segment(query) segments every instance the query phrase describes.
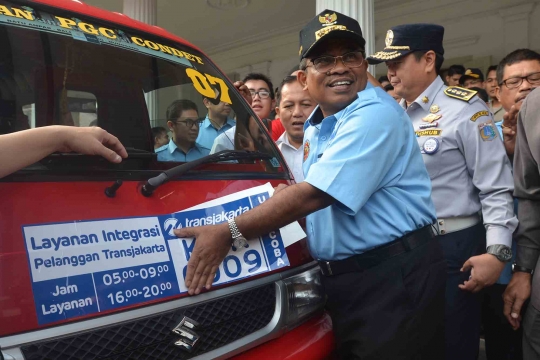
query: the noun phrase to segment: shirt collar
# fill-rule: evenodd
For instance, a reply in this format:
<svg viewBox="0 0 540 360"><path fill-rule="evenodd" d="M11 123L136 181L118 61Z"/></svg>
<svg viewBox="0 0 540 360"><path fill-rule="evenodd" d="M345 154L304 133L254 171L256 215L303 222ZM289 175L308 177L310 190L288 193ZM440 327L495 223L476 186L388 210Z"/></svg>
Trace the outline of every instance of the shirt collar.
<svg viewBox="0 0 540 360"><path fill-rule="evenodd" d="M433 103L435 97L440 90L444 85L444 83L439 75L412 103L417 103L425 112L429 112L430 108ZM404 98L400 104L403 108L406 108L406 103ZM425 103L423 100L425 96L429 100Z"/></svg>
<svg viewBox="0 0 540 360"><path fill-rule="evenodd" d="M168 150L171 155L177 148L177 147L173 140L171 138L168 145Z"/></svg>
<svg viewBox="0 0 540 360"><path fill-rule="evenodd" d="M493 108L491 101L490 103L490 110L492 111L493 115L495 115L503 109L502 105L498 108Z"/></svg>
<svg viewBox="0 0 540 360"><path fill-rule="evenodd" d="M287 134L286 130L276 141L276 144L279 145L284 145L296 151L297 149L297 148L290 144ZM300 147L301 149L301 146Z"/></svg>
<svg viewBox="0 0 540 360"><path fill-rule="evenodd" d="M209 117L208 116L208 114L205 118L201 127L207 128L212 125L211 124Z"/></svg>
<svg viewBox="0 0 540 360"><path fill-rule="evenodd" d="M180 149L179 149L172 139L171 139L168 145L168 150L171 155L173 154L175 150L177 150L182 153L185 153ZM201 152L201 150L198 144L197 143L193 143L195 144L189 149L188 153L194 150Z"/></svg>
<svg viewBox="0 0 540 360"><path fill-rule="evenodd" d="M211 126L213 127L213 126L207 114L203 123L201 127L207 128ZM236 125L236 121L234 119L228 118L227 119L223 126L228 125L231 127Z"/></svg>

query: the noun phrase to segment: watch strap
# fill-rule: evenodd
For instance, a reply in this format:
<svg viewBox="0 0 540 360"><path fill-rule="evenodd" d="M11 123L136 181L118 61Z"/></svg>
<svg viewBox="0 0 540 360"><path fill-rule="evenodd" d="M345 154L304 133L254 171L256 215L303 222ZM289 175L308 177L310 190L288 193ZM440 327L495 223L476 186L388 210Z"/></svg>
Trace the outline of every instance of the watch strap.
<svg viewBox="0 0 540 360"><path fill-rule="evenodd" d="M240 232L235 222L234 218L232 218L228 220L229 231L230 230L232 238L235 239L243 236Z"/></svg>
<svg viewBox="0 0 540 360"><path fill-rule="evenodd" d="M534 269L530 269L516 264L517 263L513 263L512 266L512 272L523 272L528 273L532 275L534 273Z"/></svg>

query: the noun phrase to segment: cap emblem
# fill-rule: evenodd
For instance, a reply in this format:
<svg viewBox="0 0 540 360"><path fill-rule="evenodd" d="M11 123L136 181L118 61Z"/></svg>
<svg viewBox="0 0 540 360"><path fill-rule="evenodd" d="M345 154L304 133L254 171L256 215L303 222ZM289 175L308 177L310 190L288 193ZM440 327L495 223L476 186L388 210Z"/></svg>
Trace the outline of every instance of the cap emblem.
<svg viewBox="0 0 540 360"><path fill-rule="evenodd" d="M394 34L392 30L388 30L386 36L385 43L386 47L387 47L391 46L394 38Z"/></svg>
<svg viewBox="0 0 540 360"><path fill-rule="evenodd" d="M332 14L324 14L323 16L319 16L319 20L322 24L324 26L334 25L336 23L337 19L337 15L334 13Z"/></svg>
<svg viewBox="0 0 540 360"><path fill-rule="evenodd" d="M473 73L471 69L467 69L464 75L466 75L477 79L481 77L477 74Z"/></svg>

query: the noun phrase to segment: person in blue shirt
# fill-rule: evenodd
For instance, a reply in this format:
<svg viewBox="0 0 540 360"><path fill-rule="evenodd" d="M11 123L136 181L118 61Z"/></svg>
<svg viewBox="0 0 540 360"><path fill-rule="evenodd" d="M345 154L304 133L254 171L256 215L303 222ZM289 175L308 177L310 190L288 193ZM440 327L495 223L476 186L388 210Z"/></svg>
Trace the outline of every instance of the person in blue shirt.
<svg viewBox="0 0 540 360"><path fill-rule="evenodd" d="M216 98L202 97L204 106L207 108L208 112L206 117L200 126L200 130L196 142L205 148L212 149L216 137L224 133L236 125L236 121L228 117L231 113L231 108L230 104L223 102L219 100L219 92L217 88L215 90L216 94Z"/></svg>
<svg viewBox="0 0 540 360"><path fill-rule="evenodd" d="M155 150L158 161L163 161L186 162L198 159L209 154L210 149L198 144L196 140L199 134L200 121L196 104L189 100L175 100L167 109L166 115L168 120L167 125L173 136L167 144Z"/></svg>
<svg viewBox="0 0 540 360"><path fill-rule="evenodd" d="M337 12L326 10L311 20L300 32L300 71L297 76L300 83L318 105L305 124L304 149L304 182L289 186L280 185L272 197L253 209L222 224L177 230L175 234L181 238L195 237L196 241L187 269L185 282L190 294L199 294L203 287L210 288L217 269L231 247L232 242L256 237L307 216L307 240L312 255L319 263L339 355L342 359L442 359L444 355L444 297L446 268L440 244L435 240L432 227L436 219L429 177L418 147L410 119L394 100L380 88L368 83L367 63L365 59L365 43L358 21Z"/></svg>

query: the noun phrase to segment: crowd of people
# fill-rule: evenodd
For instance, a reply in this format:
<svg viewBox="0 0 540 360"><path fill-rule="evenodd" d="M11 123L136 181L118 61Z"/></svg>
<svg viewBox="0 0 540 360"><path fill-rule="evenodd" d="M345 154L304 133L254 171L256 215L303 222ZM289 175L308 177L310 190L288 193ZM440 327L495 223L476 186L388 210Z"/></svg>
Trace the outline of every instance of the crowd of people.
<svg viewBox="0 0 540 360"><path fill-rule="evenodd" d="M393 27L387 31L384 49L372 54L365 54L365 40L357 20L327 9L309 22L300 32L299 63L275 90L270 79L262 74L250 73L237 86L278 145L296 181L296 185L277 187L273 197L259 206L223 224L176 230L176 236L197 238L187 270L186 283L191 296L211 287L216 270L236 238L252 238L305 217L309 249L320 266L339 356L344 359L477 359L481 334L485 337L487 359L540 359L540 265L540 140L539 121L540 93L533 91L540 83L540 55L531 49L517 49L486 70L486 77L480 69L451 65L442 79L444 27L432 24L410 24ZM153 128L155 150L159 161L187 161L225 149L249 148L249 140L238 131L229 105L216 98L202 97L208 115L203 119L195 102L176 99L167 109L167 128ZM128 155L117 139L100 129L49 127L0 136L0 149L19 145L24 137L36 139L34 152L25 150L23 159L3 158L3 176L54 151L75 151L103 155L115 163ZM368 64L386 64L387 75L375 80L367 71ZM266 137L254 121L249 135Z"/></svg>
<svg viewBox="0 0 540 360"><path fill-rule="evenodd" d="M513 167L519 109L526 97L540 82L540 54L528 49L519 49L509 54L498 64L489 67L485 78L481 69L451 65L442 78L444 28L438 25L414 24L394 27L388 31L385 49L366 57L364 50L365 42L355 21L338 13L336 22L327 24L320 20L333 12L324 12L308 24L301 32L300 71L284 80L278 91L276 111L286 129L278 143L299 185L278 190L272 200L250 213L233 220L228 226L180 230L178 236L194 236L208 244L211 238L224 239L230 236L229 226L250 237L307 214L308 237L312 255L320 264L340 355L344 358L477 359L480 337L485 337L487 359L535 359L540 353L533 328L538 313L528 309L523 333L520 324L525 310L523 306L538 257L538 248L531 234L524 246L517 246L523 225L518 232L517 210L523 201L514 199ZM194 253L200 255L191 265L186 282L194 295L207 288L216 263L202 254L224 252L217 245L200 245ZM300 102L293 124L283 113L287 108L278 94L284 91L306 97L305 107ZM273 99L270 80L256 87L248 77L245 82L255 100L261 97L258 91L266 90L268 99ZM387 74L376 81L365 71L368 64L386 63ZM432 222L436 241L429 241L428 229ZM524 187L531 197L535 195L526 178ZM519 259L522 252L532 252L533 258ZM258 117L267 117L270 113L258 111ZM418 152L424 160L418 169ZM381 96L380 87L391 97ZM399 121L405 115L407 127ZM272 124L268 131L276 135ZM326 35L316 36L323 29ZM299 132L293 132L295 122ZM301 199L291 204L289 199Z"/></svg>

